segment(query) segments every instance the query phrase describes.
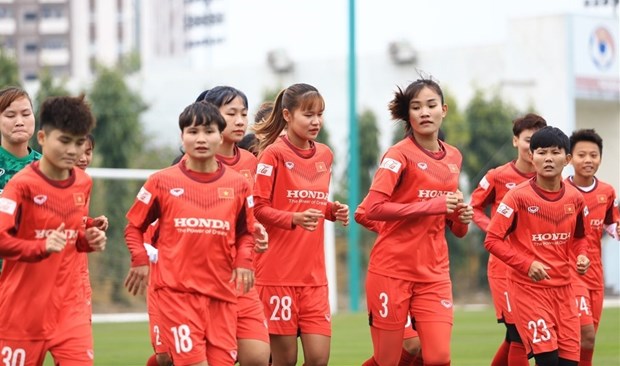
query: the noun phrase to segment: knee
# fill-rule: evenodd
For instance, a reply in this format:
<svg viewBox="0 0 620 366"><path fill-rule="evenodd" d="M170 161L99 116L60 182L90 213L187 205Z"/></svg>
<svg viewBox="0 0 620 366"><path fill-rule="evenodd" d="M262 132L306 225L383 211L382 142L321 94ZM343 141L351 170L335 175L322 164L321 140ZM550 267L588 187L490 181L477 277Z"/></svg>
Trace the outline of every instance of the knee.
<svg viewBox="0 0 620 366"><path fill-rule="evenodd" d="M415 337L413 338L409 338L404 340L403 345L404 350L408 352L409 354L414 355L418 354L420 350L420 344L419 337Z"/></svg>
<svg viewBox="0 0 620 366"><path fill-rule="evenodd" d="M159 353L157 354L156 355L156 361L159 366L171 366L173 365L172 360L169 354L167 353Z"/></svg>
<svg viewBox="0 0 620 366"><path fill-rule="evenodd" d="M426 354L423 354L424 364L427 365L441 365L450 364L451 356L450 358L450 353L449 351L446 351L442 352L436 352L432 353L427 356Z"/></svg>

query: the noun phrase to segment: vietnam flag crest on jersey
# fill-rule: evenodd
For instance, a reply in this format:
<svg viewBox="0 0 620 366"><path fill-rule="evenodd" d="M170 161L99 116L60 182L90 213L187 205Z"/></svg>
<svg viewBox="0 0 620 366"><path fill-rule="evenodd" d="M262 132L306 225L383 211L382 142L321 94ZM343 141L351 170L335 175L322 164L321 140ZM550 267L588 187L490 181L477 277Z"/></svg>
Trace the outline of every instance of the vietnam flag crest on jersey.
<svg viewBox="0 0 620 366"><path fill-rule="evenodd" d="M575 205L573 204L565 204L564 206L564 210L565 214L571 214L575 213Z"/></svg>
<svg viewBox="0 0 620 366"><path fill-rule="evenodd" d="M234 198L234 192L233 188L222 187L218 187L218 197L221 198L226 199L230 199Z"/></svg>

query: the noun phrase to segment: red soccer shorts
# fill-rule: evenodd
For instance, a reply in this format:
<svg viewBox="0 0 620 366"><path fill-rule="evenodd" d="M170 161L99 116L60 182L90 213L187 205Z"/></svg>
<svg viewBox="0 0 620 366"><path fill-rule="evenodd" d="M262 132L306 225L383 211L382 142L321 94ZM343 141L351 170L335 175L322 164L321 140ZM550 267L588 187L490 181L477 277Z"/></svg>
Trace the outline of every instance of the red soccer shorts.
<svg viewBox="0 0 620 366"><path fill-rule="evenodd" d="M269 338L268 325L265 316L264 308L256 289L252 288L249 292L238 297L238 307L237 330L237 339L254 339L269 343Z"/></svg>
<svg viewBox="0 0 620 366"><path fill-rule="evenodd" d="M160 310L159 314L161 322L160 332L164 344L168 345L168 352L171 356L175 366L189 365L201 362L206 360L210 365L234 365L237 357L237 348L235 336L237 312L237 304L221 301L201 294L193 293L178 292L163 288L155 291Z"/></svg>
<svg viewBox="0 0 620 366"><path fill-rule="evenodd" d="M407 322L405 325L405 329L403 339L405 339L414 338L419 336L417 331L413 329L411 318L409 315L407 318Z"/></svg>
<svg viewBox="0 0 620 366"><path fill-rule="evenodd" d="M509 280L509 287L513 302L513 311L515 324L528 353L539 354L558 350L559 357L574 361L580 361L580 324L574 301L575 295L571 285L556 287L538 287L514 282Z"/></svg>
<svg viewBox="0 0 620 366"><path fill-rule="evenodd" d="M155 353L158 354L167 353L169 349L163 342L161 334L161 321L159 313L159 307L157 299L157 293L152 285L148 285L147 296L147 310L149 318L149 323L151 344Z"/></svg>
<svg viewBox="0 0 620 366"><path fill-rule="evenodd" d="M6 364L10 365L39 366L43 365L46 352L50 351L56 363L63 366L88 366L94 364L94 358L92 329L90 324L71 325L65 324L58 327L50 340L44 341L14 340L8 340L0 339L1 360Z"/></svg>
<svg viewBox="0 0 620 366"><path fill-rule="evenodd" d="M398 330L406 325L408 315L410 315L415 329L415 322L445 322L453 325L453 310L451 286L450 281L426 283L416 283L411 281L388 277L374 273L368 271L366 282L366 292L369 316L372 326L385 330Z"/></svg>
<svg viewBox="0 0 620 366"><path fill-rule="evenodd" d="M498 322L503 322L509 324L514 324L512 309L508 288L508 280L505 278L488 277L488 281L496 315Z"/></svg>
<svg viewBox="0 0 620 366"><path fill-rule="evenodd" d="M292 286L256 286L263 304L270 334L279 335L297 335L298 331L304 334L317 334L331 337L331 313L328 295L328 286L307 286L302 287Z"/></svg>

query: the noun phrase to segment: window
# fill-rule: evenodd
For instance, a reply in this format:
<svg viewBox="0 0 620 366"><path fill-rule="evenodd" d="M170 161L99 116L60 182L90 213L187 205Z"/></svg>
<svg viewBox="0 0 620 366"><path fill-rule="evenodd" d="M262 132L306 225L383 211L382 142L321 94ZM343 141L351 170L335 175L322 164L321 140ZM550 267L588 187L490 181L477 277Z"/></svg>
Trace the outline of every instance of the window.
<svg viewBox="0 0 620 366"><path fill-rule="evenodd" d="M37 51L38 47L36 43L26 43L25 47L25 52L28 53L33 53Z"/></svg>
<svg viewBox="0 0 620 366"><path fill-rule="evenodd" d="M29 22L32 21L36 21L38 17L37 13L34 11L28 11L24 13L24 20Z"/></svg>
<svg viewBox="0 0 620 366"><path fill-rule="evenodd" d="M11 8L7 7L0 7L0 18L11 18L13 17L13 13Z"/></svg>

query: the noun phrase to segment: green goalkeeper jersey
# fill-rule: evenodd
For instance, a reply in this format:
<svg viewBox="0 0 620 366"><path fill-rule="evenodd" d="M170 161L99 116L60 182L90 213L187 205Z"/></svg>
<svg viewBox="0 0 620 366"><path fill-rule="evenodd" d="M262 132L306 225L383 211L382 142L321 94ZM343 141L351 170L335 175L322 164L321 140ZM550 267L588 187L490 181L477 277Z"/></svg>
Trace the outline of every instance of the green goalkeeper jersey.
<svg viewBox="0 0 620 366"><path fill-rule="evenodd" d="M29 148L29 154L23 157L16 157L1 146L0 147L0 197L7 183L13 176L27 165L41 158L41 154L35 150ZM0 257L0 271L2 267L2 260Z"/></svg>

